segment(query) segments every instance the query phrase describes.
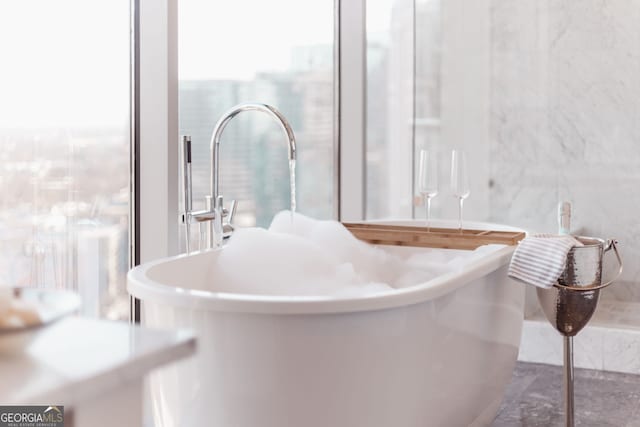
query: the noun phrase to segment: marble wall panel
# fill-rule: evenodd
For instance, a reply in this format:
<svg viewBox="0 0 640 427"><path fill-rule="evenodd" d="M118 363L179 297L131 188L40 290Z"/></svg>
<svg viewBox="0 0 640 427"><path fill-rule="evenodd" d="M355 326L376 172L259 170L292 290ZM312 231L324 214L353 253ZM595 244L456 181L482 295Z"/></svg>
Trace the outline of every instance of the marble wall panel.
<svg viewBox="0 0 640 427"><path fill-rule="evenodd" d="M626 262L621 286L608 292L615 296L640 299L635 283L640 283L640 263L633 262L640 256L640 26L640 0L626 0L565 2L561 0L536 1L493 0L491 4L490 189L490 220L522 226L535 231L556 231L556 206L559 200L570 200L574 205L573 228L583 234L618 238Z"/></svg>

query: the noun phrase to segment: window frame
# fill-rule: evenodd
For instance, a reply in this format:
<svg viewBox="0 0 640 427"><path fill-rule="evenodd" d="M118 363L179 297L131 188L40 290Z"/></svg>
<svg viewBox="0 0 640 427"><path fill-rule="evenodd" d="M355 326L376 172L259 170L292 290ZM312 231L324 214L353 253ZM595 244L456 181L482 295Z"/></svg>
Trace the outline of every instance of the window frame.
<svg viewBox="0 0 640 427"><path fill-rule="evenodd" d="M366 0L335 0L336 48L337 52L335 81L337 87L336 108L338 112L335 125L339 128L336 151L337 155L336 165L339 178L334 201L338 206L337 220L346 221L356 221L365 219L366 197L366 92L367 79L366 58Z"/></svg>
<svg viewBox="0 0 640 427"><path fill-rule="evenodd" d="M178 254L178 139L178 0L131 0L132 16L132 68L131 179L131 266L137 265L151 260ZM366 0L334 0L334 218L345 221L355 221L365 219L366 138ZM132 321L140 321L140 302L132 298L131 315Z"/></svg>
<svg viewBox="0 0 640 427"><path fill-rule="evenodd" d="M131 207L130 254L130 263L132 267L151 260L178 254L178 123L177 0L131 0L131 158L130 203ZM130 297L130 322L140 323L141 305L138 299Z"/></svg>
<svg viewBox="0 0 640 427"><path fill-rule="evenodd" d="M133 221L132 264L136 265L155 259L177 254L178 248L178 92L177 33L177 0L133 0L132 99L132 191Z"/></svg>

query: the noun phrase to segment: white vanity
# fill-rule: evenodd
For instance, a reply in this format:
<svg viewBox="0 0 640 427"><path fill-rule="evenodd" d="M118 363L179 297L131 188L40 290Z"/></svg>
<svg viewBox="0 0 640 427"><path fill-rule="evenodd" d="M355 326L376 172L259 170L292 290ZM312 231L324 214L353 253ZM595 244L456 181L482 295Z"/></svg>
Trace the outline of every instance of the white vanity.
<svg viewBox="0 0 640 427"><path fill-rule="evenodd" d="M187 332L174 332L160 331L122 323L76 317L69 317L42 329L23 351L11 354L0 354L0 405L64 405L65 426L80 427L104 427L108 426L139 427L143 424L143 386L146 375L157 368L194 354L196 341L193 335Z"/></svg>

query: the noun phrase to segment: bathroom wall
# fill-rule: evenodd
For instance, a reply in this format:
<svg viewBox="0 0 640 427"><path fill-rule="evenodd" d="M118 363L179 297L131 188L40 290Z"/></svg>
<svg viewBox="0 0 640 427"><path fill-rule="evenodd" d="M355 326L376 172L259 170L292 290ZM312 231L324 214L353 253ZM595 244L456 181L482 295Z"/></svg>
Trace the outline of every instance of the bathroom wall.
<svg viewBox="0 0 640 427"><path fill-rule="evenodd" d="M440 192L432 204L433 218L456 218L457 205L448 188L449 152L454 147L467 149L470 161L471 195L465 203L464 217L471 220L487 220L524 227L532 231L551 232L557 231L557 203L564 199L573 203L573 231L585 235L618 239L626 264L621 282L605 291L605 295L640 303L640 264L634 261L640 254L640 161L640 0L517 0L418 0L415 4L415 61L389 61L388 85L414 85L413 97L405 91L386 91L383 99L390 105L402 104L413 108L393 108L396 127L386 135L387 155L379 157L390 167L378 172L369 158L368 172L380 177L380 182L398 183L385 187L378 184L369 187L369 194L382 203L370 217L408 216L412 213L405 200L410 197L409 162L417 163L417 151L424 147L441 153ZM398 32L389 50L406 51L412 45L406 13L409 9L405 1L396 0L389 19L403 23L390 27ZM411 160L411 132L400 131L413 122L415 152ZM424 218L424 207L415 208L415 218ZM370 131L370 139L380 133Z"/></svg>
<svg viewBox="0 0 640 427"><path fill-rule="evenodd" d="M617 285L610 288L608 295L627 300L640 300L640 263L636 262L640 252L640 0L579 1L492 0L490 7L491 62L490 67L489 185L488 192L491 220L520 226L537 231L556 231L556 208L558 200L570 200L573 205L573 229L580 234L618 239L625 259L624 286Z"/></svg>

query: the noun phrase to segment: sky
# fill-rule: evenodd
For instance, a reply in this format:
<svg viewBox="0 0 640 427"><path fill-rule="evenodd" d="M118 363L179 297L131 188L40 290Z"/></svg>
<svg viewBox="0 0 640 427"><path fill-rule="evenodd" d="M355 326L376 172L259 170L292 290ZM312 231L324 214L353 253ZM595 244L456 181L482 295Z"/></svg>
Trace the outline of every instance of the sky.
<svg viewBox="0 0 640 427"><path fill-rule="evenodd" d="M126 125L129 111L129 0L92 1L82 0L14 0L0 2L0 127L71 126L78 124L90 126L101 126Z"/></svg>
<svg viewBox="0 0 640 427"><path fill-rule="evenodd" d="M0 128L52 126L126 126L129 112L129 0L12 0L0 2ZM297 46L333 43L334 0L179 0L179 79L252 79L257 71L284 71L290 66L291 50ZM385 0L368 9L368 25L373 32L388 29L391 5L395 0Z"/></svg>
<svg viewBox="0 0 640 427"><path fill-rule="evenodd" d="M295 46L318 44L331 44L333 40L333 0L315 0L311 1L289 0L275 0L271 1L257 0L218 1L204 0L181 0L179 12L179 74L181 79L205 79L213 77L224 79L252 79L256 70L265 71L285 71L289 65L291 49Z"/></svg>
<svg viewBox="0 0 640 427"><path fill-rule="evenodd" d="M205 79L214 77L224 79L252 79L256 71L285 71L290 65L291 50L297 46L324 44L332 45L334 38L334 0L179 0L179 74L181 79ZM367 25L370 32L388 31L392 4L401 0L377 0L372 2L367 9Z"/></svg>

